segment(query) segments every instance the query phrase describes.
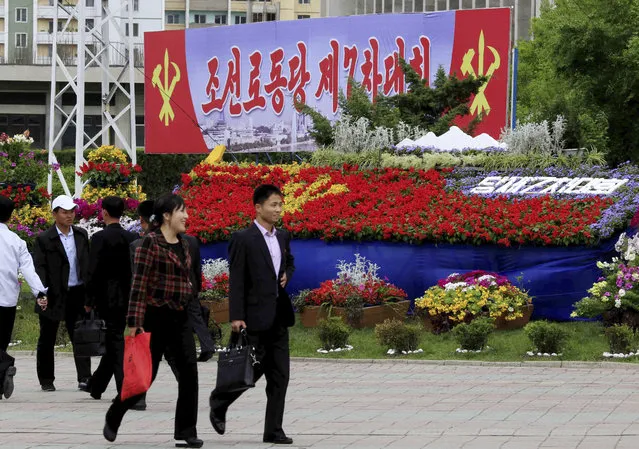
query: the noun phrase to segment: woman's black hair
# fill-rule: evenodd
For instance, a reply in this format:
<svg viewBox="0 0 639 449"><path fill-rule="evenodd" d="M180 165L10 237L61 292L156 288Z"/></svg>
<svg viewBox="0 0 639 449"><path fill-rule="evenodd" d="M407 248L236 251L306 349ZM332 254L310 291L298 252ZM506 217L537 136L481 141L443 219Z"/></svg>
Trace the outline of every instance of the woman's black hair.
<svg viewBox="0 0 639 449"><path fill-rule="evenodd" d="M151 215L149 223L154 231L160 228L163 223L163 216L165 212L171 214L177 210L182 209L185 205L183 198L174 194L167 194L160 197L154 202L153 209L153 215Z"/></svg>

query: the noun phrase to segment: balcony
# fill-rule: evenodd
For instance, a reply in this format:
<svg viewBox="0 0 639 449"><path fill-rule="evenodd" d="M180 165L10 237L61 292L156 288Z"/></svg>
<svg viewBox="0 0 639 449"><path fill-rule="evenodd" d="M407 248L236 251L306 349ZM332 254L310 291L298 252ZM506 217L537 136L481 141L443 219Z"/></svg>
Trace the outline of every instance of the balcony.
<svg viewBox="0 0 639 449"><path fill-rule="evenodd" d="M57 32L57 44L78 44L79 40L79 32ZM45 32L38 32L37 37L36 44L53 43L54 34L47 31ZM97 42L96 36L87 34L86 37L88 43L93 43Z"/></svg>
<svg viewBox="0 0 639 449"><path fill-rule="evenodd" d="M52 60L52 56L34 56L31 48L15 48L11 58L4 57L0 57L0 65L51 65ZM120 67L124 66L127 53L126 46L122 43L111 43L110 56L110 62L112 67ZM77 65L77 55L75 51L76 47L66 49L59 55L65 64L70 66ZM133 63L135 67L143 68L144 60L144 49L143 44L135 44L134 47ZM95 54L99 51L99 47L97 43L94 47ZM91 64L94 68L97 64Z"/></svg>

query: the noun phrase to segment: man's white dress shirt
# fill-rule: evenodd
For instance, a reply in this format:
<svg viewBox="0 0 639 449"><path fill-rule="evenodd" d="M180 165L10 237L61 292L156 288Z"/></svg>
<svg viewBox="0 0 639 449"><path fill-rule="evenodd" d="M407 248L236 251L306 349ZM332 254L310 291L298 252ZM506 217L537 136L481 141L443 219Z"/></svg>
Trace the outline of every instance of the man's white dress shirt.
<svg viewBox="0 0 639 449"><path fill-rule="evenodd" d="M73 228L70 226L68 235L64 235L56 225L56 229L65 250L69 264L69 270L68 287L74 287L82 284L78 276L78 267L77 252L74 237Z"/></svg>
<svg viewBox="0 0 639 449"><path fill-rule="evenodd" d="M47 292L36 272L32 257L28 251L26 243L16 234L8 229L6 224L0 222L0 307L16 307L20 290L20 285L18 279L18 271L20 271L33 292L35 297L41 292Z"/></svg>

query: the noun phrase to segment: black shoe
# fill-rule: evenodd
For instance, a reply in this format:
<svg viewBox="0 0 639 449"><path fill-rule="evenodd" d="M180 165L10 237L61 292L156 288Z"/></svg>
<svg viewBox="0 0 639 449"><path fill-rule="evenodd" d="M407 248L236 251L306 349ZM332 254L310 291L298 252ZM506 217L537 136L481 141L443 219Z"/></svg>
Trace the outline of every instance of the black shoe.
<svg viewBox="0 0 639 449"><path fill-rule="evenodd" d="M109 426L108 421L105 420L105 424L103 430L103 435L106 440L110 442L116 441L115 440L117 436L117 430L115 430Z"/></svg>
<svg viewBox="0 0 639 449"><path fill-rule="evenodd" d="M212 406L210 413L210 420L213 427L218 434L223 435L225 432L225 420L226 410L220 407L216 407L218 408Z"/></svg>
<svg viewBox="0 0 639 449"><path fill-rule="evenodd" d="M2 394L0 394L0 398L3 395L6 399L10 398L14 390L14 381L13 377L16 375L16 370L15 366L11 366L6 369L4 381L2 387Z"/></svg>
<svg viewBox="0 0 639 449"><path fill-rule="evenodd" d="M101 393L97 393L92 391L90 391L90 395L93 399L98 400L100 400L102 396L102 394Z"/></svg>
<svg viewBox="0 0 639 449"><path fill-rule="evenodd" d="M56 390L56 389L52 382L49 384L42 384L41 387L42 391L51 392L57 391Z"/></svg>
<svg viewBox="0 0 639 449"><path fill-rule="evenodd" d="M147 407L145 399L143 399L145 398L141 399L136 403L132 406L131 405L131 410L139 411L143 411L146 410Z"/></svg>
<svg viewBox="0 0 639 449"><path fill-rule="evenodd" d="M198 359L198 362L206 362L212 358L215 352L213 351L202 351Z"/></svg>
<svg viewBox="0 0 639 449"><path fill-rule="evenodd" d="M90 379L85 379L78 382L78 389L82 391L90 393L91 392L90 383Z"/></svg>
<svg viewBox="0 0 639 449"><path fill-rule="evenodd" d="M274 437L265 437L263 438L263 442L267 443L278 444L293 444L293 439L288 437L284 435L280 436Z"/></svg>
<svg viewBox="0 0 639 449"><path fill-rule="evenodd" d="M191 437L184 440L186 442L182 443L176 443L175 446L177 447L196 448L200 448L204 445L202 440L195 437Z"/></svg>

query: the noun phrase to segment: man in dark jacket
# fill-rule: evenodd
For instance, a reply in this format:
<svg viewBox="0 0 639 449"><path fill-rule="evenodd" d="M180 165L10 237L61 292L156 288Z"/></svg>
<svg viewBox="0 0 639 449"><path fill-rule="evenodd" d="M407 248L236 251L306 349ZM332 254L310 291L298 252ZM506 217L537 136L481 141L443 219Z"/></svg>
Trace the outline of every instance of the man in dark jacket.
<svg viewBox="0 0 639 449"><path fill-rule="evenodd" d="M55 224L49 229L41 233L36 239L34 253L34 260L36 271L47 291L47 300L36 304L36 311L39 315L40 333L37 345L37 375L43 391L55 391L54 382L54 347L60 322L64 319L71 342L73 341L75 322L84 315L85 293L85 284L88 278L87 270L89 263L89 239L86 230L73 226L76 205L70 197L61 194L52 203L52 211ZM75 357L75 363L79 388L86 388L86 383L91 375L90 357Z"/></svg>
<svg viewBox="0 0 639 449"><path fill-rule="evenodd" d="M102 199L102 212L105 229L92 235L85 308L88 313L93 309L97 310L100 318L104 320L107 328L106 337L106 353L102 357L99 365L84 390L90 393L93 398L100 399L113 375L118 393L122 390L123 373L124 333L131 285L130 244L139 237L135 234L124 230L119 223L125 208L124 202L120 197L110 196Z"/></svg>
<svg viewBox="0 0 639 449"><path fill-rule="evenodd" d="M260 363L255 366L254 381L265 375L267 401L263 441L276 444L292 444L293 440L285 434L282 426L290 368L289 339L288 327L293 326L295 319L291 301L285 290L295 269L293 256L290 249L290 233L274 226L279 222L283 204L283 195L276 186L267 184L256 187L252 197L256 212L256 219L250 227L233 234L229 247L230 277L229 308L232 331L236 333L245 328L250 344L256 348L256 356ZM220 434L225 433L226 413L229 407L244 391L225 392L215 389L210 396L210 418L213 428Z"/></svg>

